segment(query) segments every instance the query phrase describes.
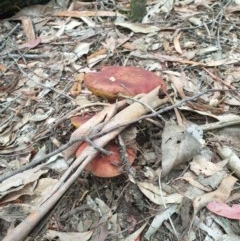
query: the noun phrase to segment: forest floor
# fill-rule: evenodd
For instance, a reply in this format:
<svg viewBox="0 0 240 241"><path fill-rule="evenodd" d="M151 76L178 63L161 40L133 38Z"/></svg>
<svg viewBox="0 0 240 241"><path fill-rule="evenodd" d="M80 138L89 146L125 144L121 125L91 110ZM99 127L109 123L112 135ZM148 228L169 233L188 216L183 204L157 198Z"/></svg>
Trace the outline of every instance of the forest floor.
<svg viewBox="0 0 240 241"><path fill-rule="evenodd" d="M136 12L127 0L105 0L101 1L75 1L65 6L67 1L58 1L58 4L34 5L22 10L14 16L1 21L0 36L0 223L0 240L81 240L168 241L176 240L187 241L199 240L206 241L240 241L240 181L240 127L240 1L220 1L208 0L170 1L146 0L146 15L137 19L135 15L144 8L141 4ZM161 79L162 88L148 92L137 99L127 93L132 93L127 86L123 86L128 92L109 102L97 92L87 86L86 78L91 72L100 73L106 67L122 66L121 71L129 71L125 66L137 67L152 72ZM102 142L115 144L122 154L120 159L126 157L128 146L134 150L134 161L132 165L122 160L123 164L109 163L121 174L110 178L106 167L102 167L102 177L83 169L95 154L101 157L108 148ZM73 136L79 138L77 145L84 141L88 142L87 153L78 151L75 158L76 149L71 150ZM81 127L76 116L91 116L87 132ZM116 110L110 117L107 107ZM126 100L123 107L117 108L122 99ZM105 112L101 120L94 115ZM113 137L109 137L113 130L118 131ZM132 77L131 70L123 76ZM155 105L161 98L165 103ZM145 79L138 86L151 80ZM107 92L110 88L105 84L104 88Z"/></svg>

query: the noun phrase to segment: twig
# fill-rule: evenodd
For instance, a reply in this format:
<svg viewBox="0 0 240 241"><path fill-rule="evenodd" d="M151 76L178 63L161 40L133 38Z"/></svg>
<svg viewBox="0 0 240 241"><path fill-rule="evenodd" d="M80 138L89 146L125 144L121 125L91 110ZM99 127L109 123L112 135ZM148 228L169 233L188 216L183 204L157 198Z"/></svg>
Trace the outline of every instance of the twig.
<svg viewBox="0 0 240 241"><path fill-rule="evenodd" d="M84 105L78 107L72 110L67 113L65 113L63 117L58 119L54 122L53 126L50 127L50 129L51 129L55 127L61 123L62 122L74 115L78 113L79 111L83 109L88 108L95 106L109 106L109 104L107 103L95 102L97 103L91 103Z"/></svg>
<svg viewBox="0 0 240 241"><path fill-rule="evenodd" d="M171 110L178 107L187 102L192 101L207 93L211 92L220 91L236 91L234 90L229 90L213 89L209 90L207 89L200 93L191 97L185 99L175 104L159 110L155 113L152 113L144 115L131 121L128 121L124 123L118 124L98 133L92 134L91 134L87 137L86 136L82 136L79 138L70 141L66 144L65 144L56 150L52 152L45 155L44 157L37 159L29 164L25 166L11 172L3 174L0 178L0 182L1 182L14 175L29 169L45 161L49 158L65 150L69 147L70 147L74 144L79 142L80 141L84 141L88 138L89 140L93 140L93 139L101 136L118 128L130 125L146 118L150 118L156 116L156 113L161 114Z"/></svg>
<svg viewBox="0 0 240 241"><path fill-rule="evenodd" d="M213 80L217 80L218 81L223 85L230 89L236 89L234 87L226 83L220 78L212 73L207 69L203 67L203 70L208 73Z"/></svg>
<svg viewBox="0 0 240 241"><path fill-rule="evenodd" d="M211 123L205 124L200 126L203 131L207 131L211 130L218 129L226 127L235 125L239 125L240 123L240 117L238 118L234 118L233 116L232 120L230 116L228 120L221 120L215 123Z"/></svg>
<svg viewBox="0 0 240 241"><path fill-rule="evenodd" d="M189 97L180 101L177 103L167 107L159 110L154 113L147 114L135 119L134 120L129 122L123 123L120 125L117 126L119 127L132 124L140 121L146 118L150 118L155 116L158 114L162 114L175 108L181 107L180 106L185 103L192 101L200 97L201 96L211 92L218 92L216 91L223 92L228 92L226 91L233 92L237 92L237 90L231 89L225 89L227 90L219 89L207 89L191 97ZM111 131L112 128L108 130L109 131Z"/></svg>
<svg viewBox="0 0 240 241"><path fill-rule="evenodd" d="M13 241L17 240L20 241L24 240L31 231L37 224L49 211L54 206L70 187L77 179L87 164L97 155L98 151L92 146L88 146L81 154L72 164L67 171L67 175L63 175L55 186L53 191L50 197L47 197L40 207L32 213L6 236L2 241ZM133 104L124 109L120 112L115 115L102 130L98 135L100 135L100 137L94 141L95 145L101 147L105 146L108 142L118 135L127 125L138 121L139 119L143 119L143 113L147 110L139 103L133 103ZM199 94L181 101L176 104L158 111L156 112L160 114L170 110L179 106L185 102L193 100L206 93L215 91L217 90L205 90ZM161 101L156 99L149 98L149 94L158 94L159 88L155 89L141 99L144 103L145 99L147 104L152 104L152 108L155 108L160 105ZM117 124L120 119L121 121L123 117L127 119L126 123L121 124ZM136 110L136 107L141 108L132 116L125 114L129 113L133 114L134 110ZM156 115L156 113L153 114L145 115L144 114L144 118ZM162 100L162 105L164 102ZM138 115L141 116L137 118Z"/></svg>
<svg viewBox="0 0 240 241"><path fill-rule="evenodd" d="M141 104L151 111L151 112L156 114L157 118L158 116L160 120L161 119L164 123L165 121L161 115L157 114L156 110L154 110L151 106L146 104L147 103L144 103L140 100L134 97L135 98L132 98L124 96L125 98L131 100L135 102L137 102Z"/></svg>
<svg viewBox="0 0 240 241"><path fill-rule="evenodd" d="M162 199L163 205L165 209L166 211L167 209L167 208L166 204L164 200L162 189L161 180L161 172L158 178L159 187L161 199ZM174 234L178 241L180 241L179 235L177 231L174 226L174 224L171 217L167 211L169 221L174 232Z"/></svg>
<svg viewBox="0 0 240 241"><path fill-rule="evenodd" d="M51 209L65 193L76 180L79 176L85 167L99 152L92 146L87 146L83 151L76 159L60 179L53 189L50 195L44 201L37 210L32 213L6 236L2 241L13 241L17 240L20 241L24 240L31 231L37 224ZM118 135L121 131L125 129L126 125L116 128L117 123L123 119L126 119L128 122L133 119L144 114L147 110L142 104L135 102L118 113L113 117L101 131L101 136L97 139L94 142L96 146L104 147L107 143ZM141 98L141 101L145 102L150 105L150 103L152 108L154 108L164 103L166 103L167 99L161 100L158 97L159 89L158 87ZM115 129L109 132L109 128ZM106 135L102 134L106 131Z"/></svg>
<svg viewBox="0 0 240 241"><path fill-rule="evenodd" d="M20 23L18 23L14 26L13 30L12 28L11 30L7 35L0 39L0 43L5 39L6 39L17 29L20 25Z"/></svg>
<svg viewBox="0 0 240 241"><path fill-rule="evenodd" d="M22 58L24 56L24 58L29 59L37 59L50 58L49 53L45 53L41 54L22 54L24 55L17 54L8 54L1 57L4 59L16 58L18 59Z"/></svg>
<svg viewBox="0 0 240 241"><path fill-rule="evenodd" d="M118 140L120 148L120 154L121 160L128 175L132 175L130 176L134 177L136 173L132 166L131 165L128 157L127 150L126 146L122 137L120 133L118 136Z"/></svg>
<svg viewBox="0 0 240 241"><path fill-rule="evenodd" d="M84 136L77 139L73 140L69 142L68 143L63 145L56 150L45 155L44 157L38 158L30 163L22 167L18 168L18 169L4 174L0 176L0 182L2 182L8 178L12 176L27 170L31 168L36 166L36 165L40 164L45 161L46 161L51 157L63 151L67 148L71 146L77 142L82 141L84 141L88 138Z"/></svg>

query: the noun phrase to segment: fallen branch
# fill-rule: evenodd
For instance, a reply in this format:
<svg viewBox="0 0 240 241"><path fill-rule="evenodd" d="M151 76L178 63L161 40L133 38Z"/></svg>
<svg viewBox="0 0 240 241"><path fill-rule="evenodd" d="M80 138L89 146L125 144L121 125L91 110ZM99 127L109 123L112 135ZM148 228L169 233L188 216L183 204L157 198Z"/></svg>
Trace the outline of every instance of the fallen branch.
<svg viewBox="0 0 240 241"><path fill-rule="evenodd" d="M211 89L207 89L195 95L182 100L177 103L167 107L159 110L153 113L143 115L135 119L128 122L122 123L110 128L105 130L105 132L101 132L94 134L88 134L88 136L81 136L76 139L71 140L66 144L62 146L56 150L52 152L47 154L43 157L39 158L32 162L24 166L19 168L16 170L3 174L0 178L0 182L1 182L12 176L29 169L47 160L51 157L65 150L77 142L85 141L90 140L96 137L98 137L111 131L117 128L130 125L144 119L153 117L174 109L175 108L179 107L184 103L192 101L209 92L221 91L224 92L226 91L235 92L235 90L231 90ZM212 129L216 129L216 127L215 126L211 127L203 125L202 127L204 131ZM238 123L233 122L235 123L229 123L227 126L238 124ZM226 127L225 125L221 127Z"/></svg>
<svg viewBox="0 0 240 241"><path fill-rule="evenodd" d="M47 197L46 201L41 204L38 209L33 212L6 236L2 241L23 241L42 218L49 213L54 206L77 179L83 170L86 165L97 155L98 151L92 146L88 146L81 154L72 164L66 172L58 182L54 189L54 191L50 197ZM123 123L128 123L139 117L143 115L149 111L149 109L146 109L143 105L138 102L134 102L134 103L124 109L115 115L103 128L99 133L105 133L105 130L113 128L113 130L98 138L94 142L95 146L103 147L111 140L118 135L121 131L128 126ZM153 109L168 101L168 99L166 98L162 100L158 98L159 88L157 88L142 97L140 100L147 105L151 106ZM116 125L122 125L118 129L114 129Z"/></svg>
<svg viewBox="0 0 240 241"><path fill-rule="evenodd" d="M126 107L127 101L125 100L121 100L123 101L118 102L115 104L110 105L106 107L101 111L99 112L94 116L82 125L72 133L70 140L71 141L78 139L80 137L84 136L88 136L96 134L102 129L101 127L109 121L119 109L124 107L125 105ZM78 141L65 150L64 155L65 159L67 159L72 156L73 156L78 147L81 143L81 141Z"/></svg>

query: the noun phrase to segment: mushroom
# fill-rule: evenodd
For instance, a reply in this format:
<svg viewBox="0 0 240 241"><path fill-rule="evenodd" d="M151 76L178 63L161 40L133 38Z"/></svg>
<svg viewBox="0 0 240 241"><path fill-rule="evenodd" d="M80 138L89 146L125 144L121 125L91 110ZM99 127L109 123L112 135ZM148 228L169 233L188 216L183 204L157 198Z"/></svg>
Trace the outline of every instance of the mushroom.
<svg viewBox="0 0 240 241"><path fill-rule="evenodd" d="M155 74L151 72L141 68L135 67L113 66L107 66L102 68L100 72L94 73L87 73L85 76L84 82L87 87L93 94L112 100L116 99L119 95L130 96L132 97L138 94L147 93L152 90L158 86L160 86L161 90L166 91L166 84L161 77L159 77Z"/></svg>
<svg viewBox="0 0 240 241"><path fill-rule="evenodd" d="M104 148L112 153L111 155L105 155L101 153L98 154L84 169L90 172L94 175L98 177L114 177L119 175L122 174L122 169L123 165L120 154L119 147L112 141ZM72 124L76 127L80 126L89 119L96 114L93 112L88 112L90 113L86 113L83 115L73 116L71 119ZM130 164L132 164L136 156L136 148L134 149L135 148L126 147L127 151L126 149L127 154ZM85 142L83 142L78 148L76 152L76 156L78 157L87 146L89 144Z"/></svg>
<svg viewBox="0 0 240 241"><path fill-rule="evenodd" d="M110 142L110 143L106 145L105 149L113 154L109 155L106 155L102 153L99 153L84 169L90 172L94 175L98 177L108 178L110 177L114 177L122 174L123 164L121 160L120 153L118 146L113 142ZM127 155L130 163L132 164L136 156L136 152L133 148L127 147ZM79 156L82 151L87 147L88 143L85 142L81 144L76 152L76 156Z"/></svg>
<svg viewBox="0 0 240 241"><path fill-rule="evenodd" d="M83 124L88 120L93 117L96 113L94 112L86 112L86 113L73 116L70 118L71 122L73 125L74 126L77 128Z"/></svg>

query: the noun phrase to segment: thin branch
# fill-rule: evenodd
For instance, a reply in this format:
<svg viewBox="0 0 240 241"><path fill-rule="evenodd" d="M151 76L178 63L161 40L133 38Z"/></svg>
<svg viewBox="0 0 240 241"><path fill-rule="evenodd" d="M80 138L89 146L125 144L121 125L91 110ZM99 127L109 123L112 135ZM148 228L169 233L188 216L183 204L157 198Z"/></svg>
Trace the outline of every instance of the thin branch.
<svg viewBox="0 0 240 241"><path fill-rule="evenodd" d="M124 123L118 124L105 130L95 134L87 136L83 136L77 139L72 140L62 146L56 150L52 152L47 154L43 157L39 158L25 166L22 167L17 170L12 171L4 174L0 177L0 182L1 182L12 176L22 172L31 168L45 161L51 157L63 151L74 144L80 141L93 140L93 139L101 136L106 134L107 133L115 130L121 127L122 127L138 122L143 119L153 117L157 115L157 114L161 114L174 109L175 108L179 107L183 104L187 102L192 101L207 93L211 92L222 91L234 91L236 90L231 90L211 89L207 89L200 93L191 97L185 99L175 104L159 110L154 113L147 114L133 120Z"/></svg>

